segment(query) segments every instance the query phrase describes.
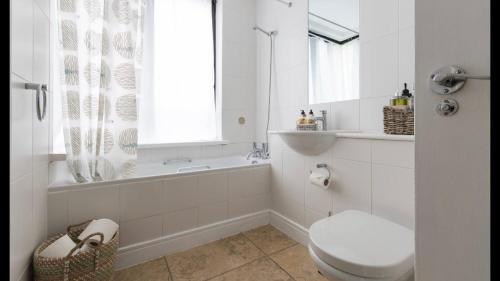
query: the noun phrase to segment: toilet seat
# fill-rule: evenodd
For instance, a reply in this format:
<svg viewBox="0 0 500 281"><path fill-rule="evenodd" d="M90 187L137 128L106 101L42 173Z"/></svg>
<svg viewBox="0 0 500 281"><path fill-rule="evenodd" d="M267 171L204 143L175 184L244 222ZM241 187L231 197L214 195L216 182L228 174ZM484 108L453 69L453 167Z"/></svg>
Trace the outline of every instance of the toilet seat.
<svg viewBox="0 0 500 281"><path fill-rule="evenodd" d="M365 278L376 279L396 279L412 270L414 257L414 234L412 230L382 218L361 211L349 210L318 221L311 225L309 232L310 242L310 250L324 263L342 272Z"/></svg>

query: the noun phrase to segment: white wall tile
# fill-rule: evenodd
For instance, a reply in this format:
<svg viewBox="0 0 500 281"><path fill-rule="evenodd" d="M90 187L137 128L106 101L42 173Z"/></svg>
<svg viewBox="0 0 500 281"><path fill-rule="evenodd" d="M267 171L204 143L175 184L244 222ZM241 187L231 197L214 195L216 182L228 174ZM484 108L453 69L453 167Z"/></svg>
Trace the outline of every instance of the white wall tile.
<svg viewBox="0 0 500 281"><path fill-rule="evenodd" d="M335 158L351 160L367 162L371 162L371 145L370 140L364 139L337 138L332 146L332 157Z"/></svg>
<svg viewBox="0 0 500 281"><path fill-rule="evenodd" d="M163 216L163 235L167 235L197 227L198 213L198 208L188 208L190 209L181 210L169 213Z"/></svg>
<svg viewBox="0 0 500 281"><path fill-rule="evenodd" d="M180 158L200 158L201 152L201 146L189 146L187 147L180 147L176 148L177 152L177 157Z"/></svg>
<svg viewBox="0 0 500 281"><path fill-rule="evenodd" d="M33 179L33 201L34 219L35 245L39 244L45 240L47 236L47 217L48 211L47 207L48 199L47 191L48 185L48 166L42 166L34 170Z"/></svg>
<svg viewBox="0 0 500 281"><path fill-rule="evenodd" d="M397 166L408 168L414 168L415 156L415 142L396 141L372 140L372 159L373 163L377 164L381 164Z"/></svg>
<svg viewBox="0 0 500 281"><path fill-rule="evenodd" d="M221 157L222 155L222 145L207 145L201 147L200 157L203 158L214 158Z"/></svg>
<svg viewBox="0 0 500 281"><path fill-rule="evenodd" d="M230 110L222 110L222 122L223 138L227 140L234 142L244 142L253 141L255 137L255 112L249 108L244 109ZM239 120L240 116L241 117L245 118L245 123L240 125Z"/></svg>
<svg viewBox="0 0 500 281"><path fill-rule="evenodd" d="M401 168L374 164L373 167L373 214L383 217L407 227L414 229L414 211L415 203L414 186L415 182L414 177L414 169Z"/></svg>
<svg viewBox="0 0 500 281"><path fill-rule="evenodd" d="M227 201L218 202L199 205L199 209L198 226L201 226L213 223L227 219L228 213L228 205Z"/></svg>
<svg viewBox="0 0 500 281"><path fill-rule="evenodd" d="M34 0L38 7L44 14L45 17L48 18L50 17L50 1L52 0Z"/></svg>
<svg viewBox="0 0 500 281"><path fill-rule="evenodd" d="M305 165L305 160L303 156L295 152L287 151L283 151L283 187L286 192L297 202L304 203L304 194L305 184L304 184L307 173Z"/></svg>
<svg viewBox="0 0 500 281"><path fill-rule="evenodd" d="M31 81L33 77L32 76L33 48L33 4L32 0L16 0L11 3L11 35L11 71L15 73L24 79Z"/></svg>
<svg viewBox="0 0 500 281"><path fill-rule="evenodd" d="M309 229L312 224L317 221L324 218L328 217L328 213L319 213L307 208L306 208L305 212L306 216L305 223L304 227L308 229Z"/></svg>
<svg viewBox="0 0 500 281"><path fill-rule="evenodd" d="M252 143L250 142L243 142L241 143L234 143L226 144L222 146L222 150L223 156L235 156L237 155L244 156L248 153L252 151Z"/></svg>
<svg viewBox="0 0 500 281"><path fill-rule="evenodd" d="M120 200L120 221L125 221L134 219L147 217L159 214L163 212L164 208L163 193L164 193L162 181L146 181L142 182L126 184L119 186L120 192L119 196Z"/></svg>
<svg viewBox="0 0 500 281"><path fill-rule="evenodd" d="M281 191L277 191L272 194L272 200L273 205L272 206L273 210L281 214L295 222L301 225L305 225L305 208L304 203L298 202L293 198L286 192Z"/></svg>
<svg viewBox="0 0 500 281"><path fill-rule="evenodd" d="M360 34L363 34L359 39L363 42L372 40L381 36L396 32L398 25L398 0L381 0L377 1L367 0L360 0L359 5L359 16Z"/></svg>
<svg viewBox="0 0 500 281"><path fill-rule="evenodd" d="M161 237L163 232L163 216L161 215L154 216L143 218L131 220L124 222L120 222L120 229L119 246L121 247L129 245L136 243L147 241L156 238Z"/></svg>
<svg viewBox="0 0 500 281"><path fill-rule="evenodd" d="M388 105L390 100L391 96L384 96L386 97L369 98L360 100L360 131L370 132L383 133L383 106Z"/></svg>
<svg viewBox="0 0 500 281"><path fill-rule="evenodd" d="M64 233L69 223L68 214L68 192L52 192L48 194L47 210L48 223L47 227L49 236L60 233Z"/></svg>
<svg viewBox="0 0 500 281"><path fill-rule="evenodd" d="M331 108L328 114L328 129L333 130L359 130L359 119L360 105L359 100L350 100L348 101L334 102L329 104Z"/></svg>
<svg viewBox="0 0 500 281"><path fill-rule="evenodd" d="M360 65L359 69L360 73L360 84L359 86L361 99L375 97L394 95L398 87L398 55L397 57L398 49L397 33L392 33L392 34L367 42L360 44Z"/></svg>
<svg viewBox="0 0 500 281"><path fill-rule="evenodd" d="M115 185L85 189L83 189L68 193L68 204L69 224L78 224L90 219L108 218L117 222L119 221L119 188Z"/></svg>
<svg viewBox="0 0 500 281"><path fill-rule="evenodd" d="M399 33L398 42L398 78L399 80L398 85L402 90L404 87L404 83L408 83L408 88L412 94L414 94L415 74L415 27L410 27L405 29L400 29Z"/></svg>
<svg viewBox="0 0 500 281"><path fill-rule="evenodd" d="M11 106L10 115L11 120L10 137L10 143L15 145L10 146L10 180L11 182L19 178L32 172L32 134L33 114L32 110L33 98L33 92L24 89L24 81L15 75L11 75L12 80L10 98Z"/></svg>
<svg viewBox="0 0 500 281"><path fill-rule="evenodd" d="M222 109L238 109L252 107L255 105L255 79L250 79L250 77L243 77L224 76L222 82L223 97L222 104Z"/></svg>
<svg viewBox="0 0 500 281"><path fill-rule="evenodd" d="M333 213L335 214L342 211L351 209L363 211L370 213L371 211L371 164L369 163L353 161L341 159L334 159L332 164L333 170L333 180L331 188L333 189Z"/></svg>
<svg viewBox="0 0 500 281"><path fill-rule="evenodd" d="M415 0L398 0L399 10L398 15L399 13L398 21L399 19L399 23L398 25L399 29L404 29L410 27L414 27L415 25Z"/></svg>
<svg viewBox="0 0 500 281"><path fill-rule="evenodd" d="M204 174L197 177L198 184L197 185L196 200L197 204L218 202L227 200L228 196L228 192L227 175L224 173L216 173L214 174Z"/></svg>
<svg viewBox="0 0 500 281"><path fill-rule="evenodd" d="M34 241L33 216L33 207L32 203L33 198L32 187L32 175L30 174L10 184L10 201L11 205L10 216L10 241L9 245L10 251L10 272L11 276L20 276L24 268L31 262L32 252L35 246Z"/></svg>
<svg viewBox="0 0 500 281"><path fill-rule="evenodd" d="M197 180L196 176L188 176L184 177L180 177L166 180L163 183L164 187L164 191L163 202L164 206L163 208L164 212L170 212L190 208L196 206L197 190Z"/></svg>

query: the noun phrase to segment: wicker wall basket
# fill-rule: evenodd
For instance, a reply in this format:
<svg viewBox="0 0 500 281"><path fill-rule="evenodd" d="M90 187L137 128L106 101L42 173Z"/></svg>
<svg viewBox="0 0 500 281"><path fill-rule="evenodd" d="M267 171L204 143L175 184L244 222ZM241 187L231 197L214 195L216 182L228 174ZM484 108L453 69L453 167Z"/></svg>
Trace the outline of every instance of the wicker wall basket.
<svg viewBox="0 0 500 281"><path fill-rule="evenodd" d="M68 236L78 244L75 247L66 257L60 258L49 258L40 256L40 253L49 245L65 234L60 234L45 241L35 250L33 259L34 267L34 278L38 281L74 281L91 281L111 280L113 275L119 238L118 231L111 240L106 243L102 243L104 237L102 233L95 233L90 235L82 240L78 240L78 236L92 220L90 220L80 224L69 226L67 230ZM71 254L85 244L89 239L96 240L96 245L87 250L79 252L74 255Z"/></svg>
<svg viewBox="0 0 500 281"><path fill-rule="evenodd" d="M384 106L383 110L384 118L383 123L384 121L384 133L388 134L401 135L414 135L414 112L410 111L406 108L400 108L389 106Z"/></svg>

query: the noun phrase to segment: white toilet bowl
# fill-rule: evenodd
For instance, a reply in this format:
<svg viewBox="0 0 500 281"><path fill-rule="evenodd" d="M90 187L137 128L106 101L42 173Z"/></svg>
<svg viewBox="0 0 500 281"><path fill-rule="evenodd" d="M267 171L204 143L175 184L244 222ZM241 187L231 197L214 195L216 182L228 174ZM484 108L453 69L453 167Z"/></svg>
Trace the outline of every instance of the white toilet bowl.
<svg viewBox="0 0 500 281"><path fill-rule="evenodd" d="M361 211L349 210L315 222L309 229L309 252L312 259L322 274L328 279L334 281L408 281L413 280L414 246L414 234L412 230L382 218Z"/></svg>

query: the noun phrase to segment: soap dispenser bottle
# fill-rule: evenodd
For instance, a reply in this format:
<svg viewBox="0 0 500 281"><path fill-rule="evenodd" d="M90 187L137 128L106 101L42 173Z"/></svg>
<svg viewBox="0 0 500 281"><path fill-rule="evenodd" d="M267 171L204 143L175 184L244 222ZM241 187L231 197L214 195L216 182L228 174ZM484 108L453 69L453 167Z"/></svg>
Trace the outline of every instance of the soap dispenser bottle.
<svg viewBox="0 0 500 281"><path fill-rule="evenodd" d="M404 83L404 88L401 95L407 98L407 102L408 108L410 112L413 112L414 108L414 97L407 88L407 83Z"/></svg>
<svg viewBox="0 0 500 281"><path fill-rule="evenodd" d="M310 110L308 116L308 124L315 124L316 122L314 114L312 110Z"/></svg>
<svg viewBox="0 0 500 281"><path fill-rule="evenodd" d="M307 124L306 121L307 116L306 115L304 111L305 110L301 110L300 115L296 122L297 125L300 125Z"/></svg>

